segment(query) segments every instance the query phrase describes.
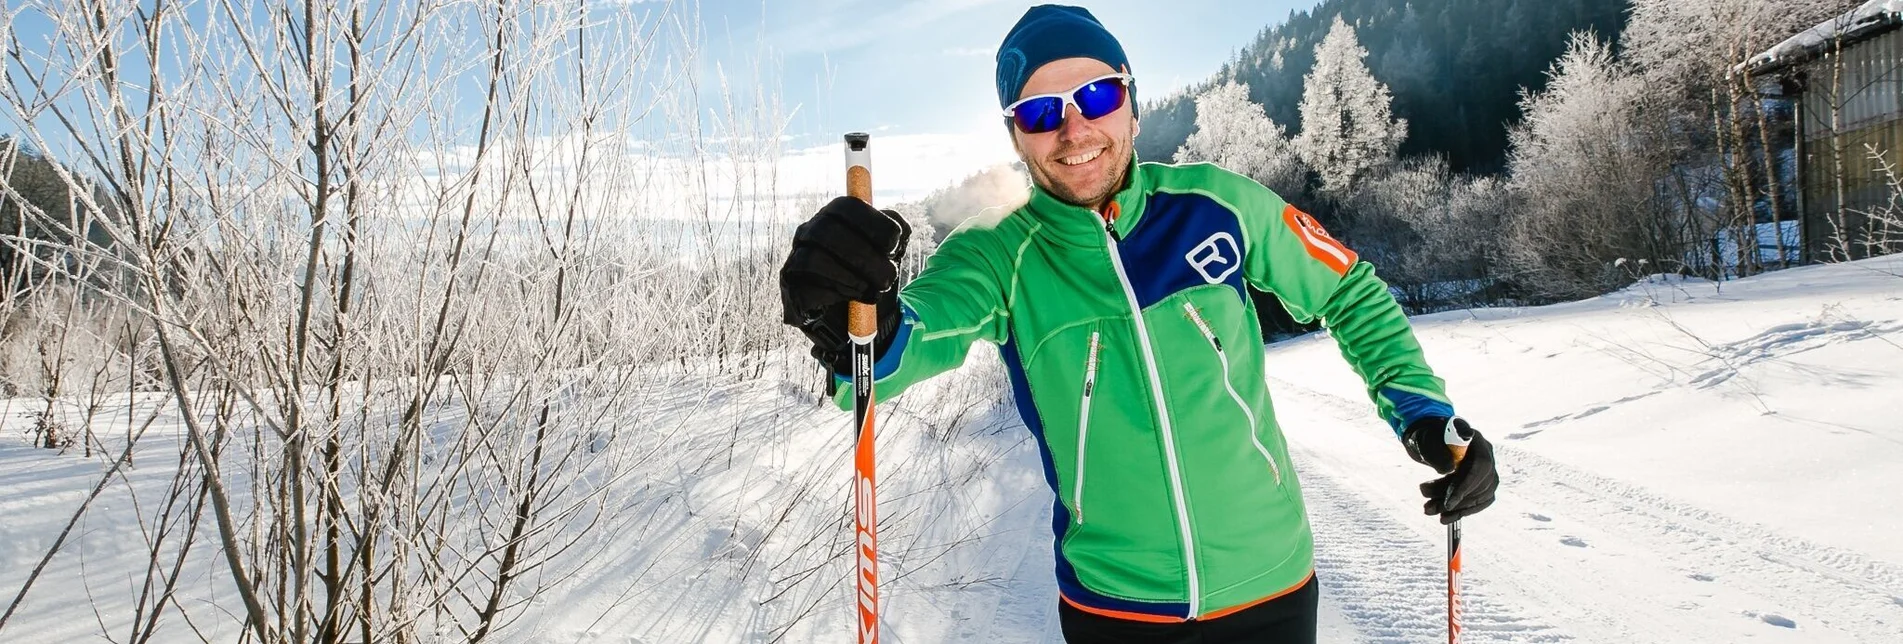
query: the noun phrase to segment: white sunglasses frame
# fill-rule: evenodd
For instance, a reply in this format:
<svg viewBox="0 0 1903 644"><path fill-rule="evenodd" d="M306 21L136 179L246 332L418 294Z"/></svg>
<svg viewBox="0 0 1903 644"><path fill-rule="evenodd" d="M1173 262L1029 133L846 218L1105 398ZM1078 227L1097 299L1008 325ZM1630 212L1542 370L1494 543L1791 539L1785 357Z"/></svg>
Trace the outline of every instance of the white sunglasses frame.
<svg viewBox="0 0 1903 644"><path fill-rule="evenodd" d="M1075 94L1086 86L1111 79L1118 79L1123 86L1126 94L1124 98L1125 103L1131 100L1130 95L1134 92L1135 82L1133 75L1126 73L1112 73L1088 80L1066 91L1033 95L1024 97L1006 106L1002 112L1002 116L1011 122L1012 126L1023 132L1022 128L1015 123L1015 108L1034 100L1044 98L1057 98L1063 102L1059 119L1067 118L1071 108L1076 107L1082 116L1081 106L1076 101Z"/></svg>

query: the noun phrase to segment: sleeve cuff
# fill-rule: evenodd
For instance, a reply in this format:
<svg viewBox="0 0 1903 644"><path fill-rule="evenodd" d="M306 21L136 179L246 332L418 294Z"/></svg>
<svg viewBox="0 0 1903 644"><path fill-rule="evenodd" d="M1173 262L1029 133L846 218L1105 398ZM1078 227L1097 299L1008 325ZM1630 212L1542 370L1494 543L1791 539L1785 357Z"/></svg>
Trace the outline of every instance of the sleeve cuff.
<svg viewBox="0 0 1903 644"><path fill-rule="evenodd" d="M1392 404L1392 411L1387 420L1398 437L1410 425L1421 418L1436 417L1450 418L1456 415L1451 404L1435 397L1391 387L1380 388L1380 395Z"/></svg>

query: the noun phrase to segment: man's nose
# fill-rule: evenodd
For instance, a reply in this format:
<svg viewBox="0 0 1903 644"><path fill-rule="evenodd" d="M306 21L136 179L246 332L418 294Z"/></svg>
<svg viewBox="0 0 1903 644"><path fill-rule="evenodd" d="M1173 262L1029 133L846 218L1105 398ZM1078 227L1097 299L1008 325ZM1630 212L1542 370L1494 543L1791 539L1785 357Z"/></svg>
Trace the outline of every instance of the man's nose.
<svg viewBox="0 0 1903 644"><path fill-rule="evenodd" d="M1086 119L1082 116L1079 108L1074 105L1066 105L1064 115L1058 131L1058 138L1060 142L1069 142L1077 139L1086 129L1083 124Z"/></svg>

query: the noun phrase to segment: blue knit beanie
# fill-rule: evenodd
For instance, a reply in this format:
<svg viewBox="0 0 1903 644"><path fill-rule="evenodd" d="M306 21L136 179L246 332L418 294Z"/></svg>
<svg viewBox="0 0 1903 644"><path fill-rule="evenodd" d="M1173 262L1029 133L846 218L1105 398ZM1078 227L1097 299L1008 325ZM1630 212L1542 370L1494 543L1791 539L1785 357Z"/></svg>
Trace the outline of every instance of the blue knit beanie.
<svg viewBox="0 0 1903 644"><path fill-rule="evenodd" d="M1096 59L1123 73L1129 73L1128 61L1121 45L1090 12L1080 7L1057 5L1039 5L1028 10L1006 36L997 53L996 85L1001 108L1017 100L1030 76L1043 65L1056 60L1077 57ZM1134 115L1135 103L1133 89L1131 103Z"/></svg>

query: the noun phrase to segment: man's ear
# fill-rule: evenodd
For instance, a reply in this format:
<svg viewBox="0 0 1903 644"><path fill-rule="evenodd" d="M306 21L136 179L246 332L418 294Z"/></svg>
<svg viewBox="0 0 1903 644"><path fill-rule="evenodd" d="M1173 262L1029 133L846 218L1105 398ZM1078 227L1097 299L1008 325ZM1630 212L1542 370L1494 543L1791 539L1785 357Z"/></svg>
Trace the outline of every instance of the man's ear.
<svg viewBox="0 0 1903 644"><path fill-rule="evenodd" d="M1132 136L1133 140L1136 136L1140 136L1141 130L1141 123L1140 118L1133 117L1133 131Z"/></svg>

